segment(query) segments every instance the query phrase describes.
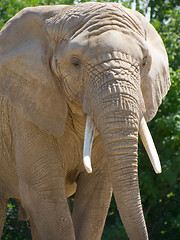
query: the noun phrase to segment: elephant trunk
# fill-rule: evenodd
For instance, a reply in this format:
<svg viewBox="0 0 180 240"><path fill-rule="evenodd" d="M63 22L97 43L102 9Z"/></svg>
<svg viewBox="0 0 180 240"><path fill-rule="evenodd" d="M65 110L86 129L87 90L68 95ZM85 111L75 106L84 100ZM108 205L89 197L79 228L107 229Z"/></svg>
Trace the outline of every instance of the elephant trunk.
<svg viewBox="0 0 180 240"><path fill-rule="evenodd" d="M110 117L106 117L107 122L101 131L104 146L107 156L109 171L112 183L113 190L116 201L120 214L122 220L127 233L130 239L139 240L143 240L148 239L148 236L144 219L140 196L139 186L138 181L138 164L137 160L138 156L137 154L138 144L138 130L137 126L131 126L131 120L129 124L127 119L122 123L117 124L116 128L112 122L112 118L109 112ZM121 111L122 115L126 115L126 112ZM114 119L114 115L118 114L116 110L113 114Z"/></svg>
<svg viewBox="0 0 180 240"><path fill-rule="evenodd" d="M98 67L96 64L95 76L91 78L89 85L87 88L88 90L93 89L91 92L91 96L88 100L91 104L87 105L84 100L84 108L86 113L94 119L95 125L101 135L108 162L109 172L118 209L127 233L130 239L139 240L144 240L148 239L148 235L145 222L141 203L138 179L138 164L137 160L138 156L137 152L138 148L139 111L140 79L139 69L137 65L128 64L122 61L118 59L117 61L113 60L108 61L98 66L105 69L105 73L102 77L102 70L101 72L101 76L98 76ZM120 63L114 70L111 66L114 64ZM97 84L92 89L91 85L93 84ZM91 106L96 106L93 110ZM93 103L90 101L96 101ZM125 64L121 67L122 64Z"/></svg>

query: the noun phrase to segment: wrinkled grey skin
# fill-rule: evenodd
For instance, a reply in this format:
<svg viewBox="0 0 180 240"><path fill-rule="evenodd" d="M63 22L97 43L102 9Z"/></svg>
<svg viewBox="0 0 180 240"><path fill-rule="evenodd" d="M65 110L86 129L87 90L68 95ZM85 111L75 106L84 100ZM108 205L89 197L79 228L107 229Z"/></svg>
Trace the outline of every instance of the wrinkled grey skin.
<svg viewBox="0 0 180 240"><path fill-rule="evenodd" d="M149 239L143 215L139 191L137 163L138 133L140 119L144 116L147 122L153 118L170 85L169 80L168 61L165 49L158 34L142 15L113 3L87 3L74 6L61 6L26 8L20 12L6 24L0 33L0 89L1 99L0 126L1 130L0 193L0 233L2 232L7 202L10 197L17 199L21 207L21 216L29 218L31 226L33 240L52 240L99 240L101 236L111 196L111 185L113 190L118 208L127 233L130 239L141 240ZM85 123L87 114L93 119L96 129L92 152L92 160L93 174L86 173L82 163L82 158ZM75 192L73 215L71 219L66 198Z"/></svg>

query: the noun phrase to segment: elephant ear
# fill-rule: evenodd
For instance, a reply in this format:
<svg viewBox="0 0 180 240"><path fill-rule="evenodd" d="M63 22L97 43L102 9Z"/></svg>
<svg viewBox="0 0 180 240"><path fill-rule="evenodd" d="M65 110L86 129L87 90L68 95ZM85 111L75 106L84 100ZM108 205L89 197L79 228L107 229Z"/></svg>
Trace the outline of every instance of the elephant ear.
<svg viewBox="0 0 180 240"><path fill-rule="evenodd" d="M64 131L68 108L58 82L55 76L51 70L50 63L50 51L48 38L43 26L46 19L50 18L58 12L58 13L64 9L59 6L55 7L43 7L27 8L21 11L6 24L0 33L0 94L8 98L11 104L15 106L21 114L38 126L40 128L55 136L61 136Z"/></svg>
<svg viewBox="0 0 180 240"><path fill-rule="evenodd" d="M162 101L162 99L167 93L169 89L170 85L170 79L169 70L168 57L162 40L157 32L151 24L139 13L135 12L136 17L138 17L143 27L146 34L146 38L145 40L147 45L148 53L151 64L149 64L144 72L141 77L141 88L144 100L145 106L145 111L144 116L147 122L149 121L156 115L158 108Z"/></svg>

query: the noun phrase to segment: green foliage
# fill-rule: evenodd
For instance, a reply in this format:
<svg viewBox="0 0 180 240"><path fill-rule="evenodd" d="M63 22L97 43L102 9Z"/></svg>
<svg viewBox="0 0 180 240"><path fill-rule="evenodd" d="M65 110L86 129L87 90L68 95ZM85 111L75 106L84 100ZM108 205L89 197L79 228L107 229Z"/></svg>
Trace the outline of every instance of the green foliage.
<svg viewBox="0 0 180 240"><path fill-rule="evenodd" d="M120 240L118 239L128 240L127 234L126 233L119 215L115 201L114 196L112 198L111 205L109 209L108 215L106 220L106 224L103 232L102 239L103 240L111 240L115 239Z"/></svg>
<svg viewBox="0 0 180 240"><path fill-rule="evenodd" d="M66 4L73 4L74 1L72 0L34 0L0 0L0 28L2 28L4 24L18 12L22 9L26 7L33 6L49 5Z"/></svg>
<svg viewBox="0 0 180 240"><path fill-rule="evenodd" d="M8 204L7 210L6 225L4 229L3 234L1 239L4 240L30 240L31 238L30 227L28 223L29 222L21 221L17 222L18 214L18 208L17 204L14 199L10 199L9 203Z"/></svg>
<svg viewBox="0 0 180 240"><path fill-rule="evenodd" d="M150 0L149 2L144 0L136 0L136 9L142 13L147 13L149 6L151 9L151 22L160 34L164 42L168 54L170 66L171 80L172 85L170 90L164 100L155 118L149 123L149 127L155 142L161 160L163 172L157 176L153 171L147 155L141 142L139 144L139 173L141 194L144 211L149 233L151 240L180 240L180 164L179 166L180 156L180 85L179 87L180 71L179 65L180 59L180 9L176 0ZM29 226L27 222L17 222L18 208L14 200L11 200L8 205L6 225L3 234L2 240L13 240L20 239L27 240L31 239L30 234ZM18 11L25 7L30 6L57 4L74 4L73 0L50 1L46 0L0 0L0 27L2 27L8 19L15 15ZM103 233L102 240L122 239L124 240L128 239L119 216L114 198L112 198L111 204L107 218L105 228ZM131 7L133 0L121 0L122 4L127 7ZM74 2L84 2L87 0L78 0ZM73 198L70 203L72 209Z"/></svg>
<svg viewBox="0 0 180 240"><path fill-rule="evenodd" d="M161 22L159 18L156 18L152 19L152 23L161 36L165 44L169 59L170 66L173 70L177 70L179 68L180 56L180 27L179 29L180 23L180 6L179 8L171 9L167 10L164 15L164 18Z"/></svg>

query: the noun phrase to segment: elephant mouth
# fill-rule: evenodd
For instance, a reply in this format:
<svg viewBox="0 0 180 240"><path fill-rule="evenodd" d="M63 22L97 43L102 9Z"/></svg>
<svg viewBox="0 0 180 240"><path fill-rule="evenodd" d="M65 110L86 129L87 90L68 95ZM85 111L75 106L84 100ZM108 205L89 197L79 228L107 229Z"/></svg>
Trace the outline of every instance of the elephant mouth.
<svg viewBox="0 0 180 240"><path fill-rule="evenodd" d="M162 171L160 162L157 151L155 146L151 135L145 120L144 117L143 117L140 122L139 127L139 133L142 141L150 160L155 172L158 174ZM91 117L87 116L86 123L85 133L84 138L83 160L83 163L85 168L88 173L92 173L91 158L91 154L92 146L94 135L95 129L95 125Z"/></svg>

